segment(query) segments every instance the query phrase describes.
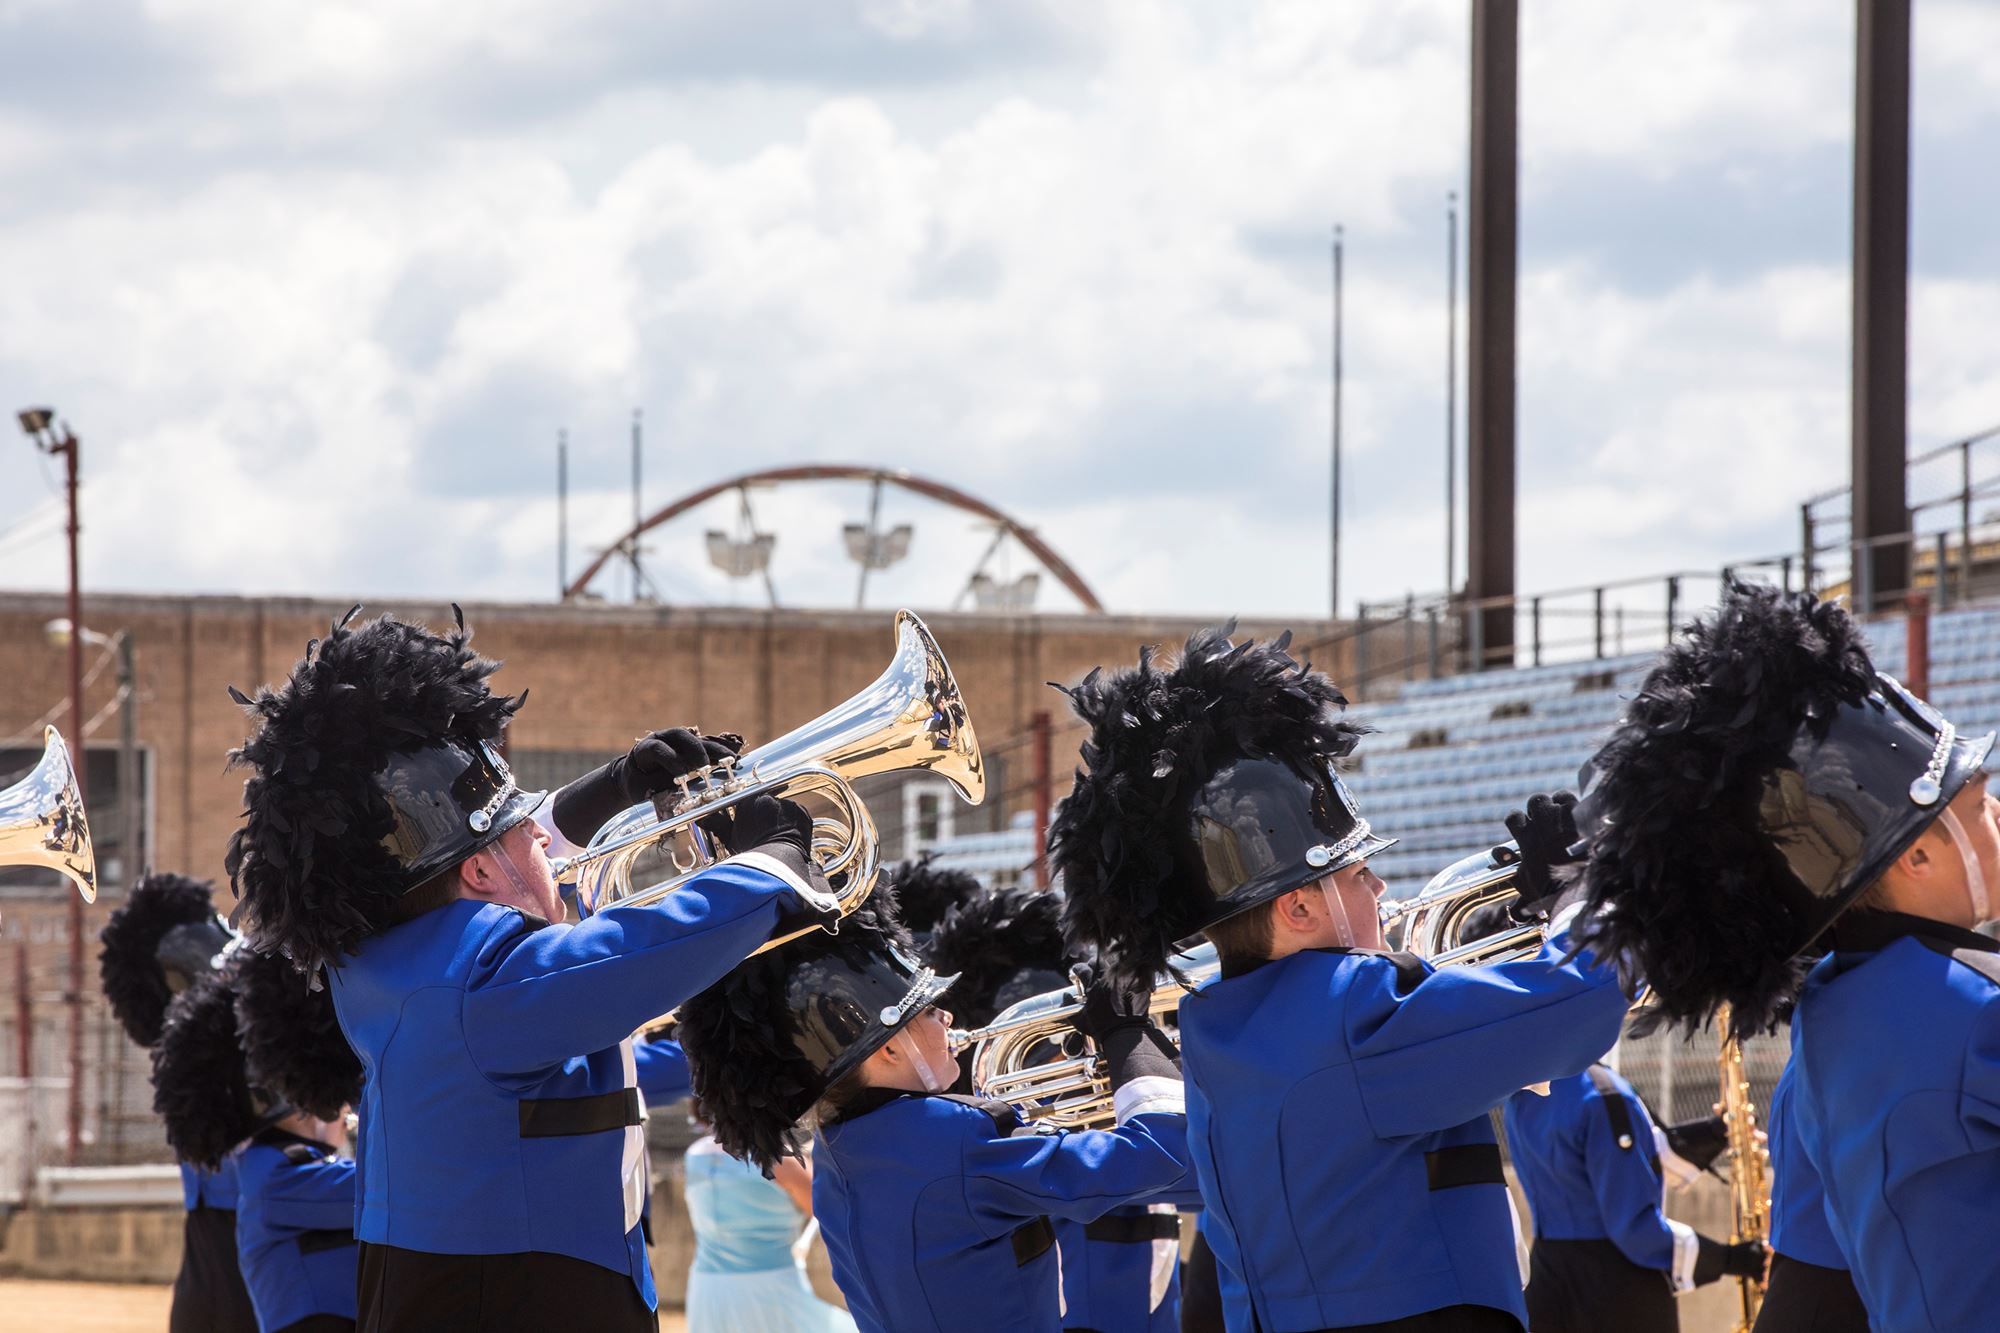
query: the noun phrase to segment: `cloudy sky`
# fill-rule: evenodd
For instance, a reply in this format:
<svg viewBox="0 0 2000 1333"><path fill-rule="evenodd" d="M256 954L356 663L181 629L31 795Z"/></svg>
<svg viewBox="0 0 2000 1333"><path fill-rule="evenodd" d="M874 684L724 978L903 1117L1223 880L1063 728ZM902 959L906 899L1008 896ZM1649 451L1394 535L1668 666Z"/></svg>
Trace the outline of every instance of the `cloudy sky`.
<svg viewBox="0 0 2000 1333"><path fill-rule="evenodd" d="M86 441L86 581L97 588L534 599L556 589L555 432L572 440L571 571L626 524L630 414L645 410L647 505L746 470L810 461L891 465L963 486L1038 529L1117 609L1314 614L1326 608L1329 227L1346 227L1348 516L1343 604L1442 585L1446 197L1466 176L1466 0L1102 0L484 0L0 0L0 407L54 403ZM1828 0L1528 0L1522 21L1521 585L1528 590L1775 552L1794 543L1799 498L1845 479L1853 7ZM1913 449L2000 423L2000 178L1996 0L1917 0L1911 420ZM784 602L839 605L854 595L838 527L866 516L864 488L825 486L754 494ZM12 430L0 437L0 588L59 587L64 570L53 473ZM884 518L917 525L913 557L870 589L873 603L949 604L989 536L964 515L891 494ZM701 533L735 518L723 502L655 533L648 569L672 600L760 599L708 569Z"/></svg>

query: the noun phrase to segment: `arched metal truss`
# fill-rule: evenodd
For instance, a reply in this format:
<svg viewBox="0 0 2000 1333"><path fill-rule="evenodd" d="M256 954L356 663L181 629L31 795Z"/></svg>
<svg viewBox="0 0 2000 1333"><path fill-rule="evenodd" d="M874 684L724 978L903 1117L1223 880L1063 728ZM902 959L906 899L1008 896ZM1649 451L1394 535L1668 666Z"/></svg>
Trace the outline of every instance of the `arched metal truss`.
<svg viewBox="0 0 2000 1333"><path fill-rule="evenodd" d="M823 481L856 481L892 485L984 519L1023 545L1089 613L1102 614L1105 607L1080 575L1040 537L1001 510L957 488L906 471L845 464L814 464L768 469L739 475L692 491L661 508L609 544L562 593L566 601L580 596L605 566L635 545L643 534L730 490L762 485Z"/></svg>

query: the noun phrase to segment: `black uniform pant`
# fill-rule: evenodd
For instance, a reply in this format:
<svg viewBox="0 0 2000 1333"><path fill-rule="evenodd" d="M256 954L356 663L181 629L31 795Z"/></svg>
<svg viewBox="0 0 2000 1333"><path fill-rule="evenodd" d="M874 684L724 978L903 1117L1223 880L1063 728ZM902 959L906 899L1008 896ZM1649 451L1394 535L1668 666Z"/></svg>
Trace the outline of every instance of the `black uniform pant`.
<svg viewBox="0 0 2000 1333"><path fill-rule="evenodd" d="M1677 1333L1679 1325L1673 1292L1666 1273L1634 1264L1609 1240L1555 1240L1536 1238L1530 1255L1530 1280L1525 1294L1530 1328L1536 1333L1595 1333L1614 1328L1623 1333Z"/></svg>
<svg viewBox="0 0 2000 1333"><path fill-rule="evenodd" d="M354 1333L356 1326L355 1321L345 1317L326 1314L316 1314L287 1325L275 1333Z"/></svg>
<svg viewBox="0 0 2000 1333"><path fill-rule="evenodd" d="M1772 1258L1769 1283L1752 1333L1868 1333L1869 1320L1848 1271L1825 1268L1777 1253Z"/></svg>
<svg viewBox="0 0 2000 1333"><path fill-rule="evenodd" d="M500 1329L526 1333L657 1333L657 1320L627 1274L568 1256L539 1252L486 1255L443 1255L363 1242L359 1247L359 1330L363 1333L475 1333Z"/></svg>
<svg viewBox="0 0 2000 1333"><path fill-rule="evenodd" d="M236 1211L201 1207L186 1212L182 1262L175 1280L169 1316L169 1333L258 1333L256 1316L240 1272L235 1234Z"/></svg>
<svg viewBox="0 0 2000 1333"><path fill-rule="evenodd" d="M1183 1333L1223 1333L1225 1323L1215 1257L1203 1233L1197 1228L1189 1257L1181 1271L1181 1296L1180 1327Z"/></svg>

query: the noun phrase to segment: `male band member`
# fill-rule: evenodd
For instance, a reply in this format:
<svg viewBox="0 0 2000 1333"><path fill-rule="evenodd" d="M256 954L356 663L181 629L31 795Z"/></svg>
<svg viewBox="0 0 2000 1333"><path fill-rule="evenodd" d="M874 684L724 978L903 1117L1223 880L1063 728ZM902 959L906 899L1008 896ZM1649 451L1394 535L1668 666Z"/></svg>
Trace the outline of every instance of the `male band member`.
<svg viewBox="0 0 2000 1333"><path fill-rule="evenodd" d="M1578 1072L1614 1043L1627 1003L1611 969L1570 951L1561 917L1546 949L1526 962L1435 970L1413 956L1382 953L1377 880L1366 860L1391 844L1373 833L1334 768L1362 732L1338 716L1344 700L1330 682L1286 654L1288 640L1232 645L1222 630L1197 632L1170 670L1143 653L1137 669L1088 677L1069 694L1090 729L1081 770L1052 827L1052 857L1064 875L1071 945L1095 944L1114 973L1132 981L1162 971L1175 944L1201 932L1217 946L1222 973L1180 1004L1180 1038L1188 1077L1189 1139L1205 1205L1204 1230L1223 1271L1230 1329L1282 1333L1329 1328L1518 1329L1525 1320L1510 1211L1489 1111L1521 1086ZM1575 838L1565 806L1540 797L1510 823L1522 850L1518 881L1523 908L1537 911L1555 894L1548 871Z"/></svg>
<svg viewBox="0 0 2000 1333"><path fill-rule="evenodd" d="M323 1117L291 1105L251 1071L238 1027L241 974L259 968L284 969L302 997L305 982L281 960L264 960L239 949L221 972L200 978L169 1007L164 1034L154 1052L155 1105L164 1119L169 1142L181 1157L211 1167L233 1159L239 1190L235 1244L261 1333L337 1333L355 1328L354 1164L338 1156L340 1103ZM357 1070L323 995L254 1009L259 1050L278 1056L302 1085L316 1089L353 1087ZM332 1071L311 1070L314 1052L333 1051ZM316 1005L322 1011L301 1029L291 1021ZM266 995L282 987L266 983Z"/></svg>
<svg viewBox="0 0 2000 1333"><path fill-rule="evenodd" d="M141 877L101 931L100 976L104 992L119 1023L135 1043L151 1050L159 1041L169 1003L198 977L209 974L233 936L215 912L209 885L180 875L161 873ZM180 1160L185 1212L182 1259L174 1284L169 1323L170 1333L254 1333L257 1319L238 1266L235 1237L237 1198L235 1163L226 1157L214 1172Z"/></svg>
<svg viewBox="0 0 2000 1333"><path fill-rule="evenodd" d="M1054 1222L1061 1264L1065 1333L1170 1333L1180 1328L1179 1217L1176 1205L1199 1208L1199 1193L1191 1177L1184 1189L1155 1197L1155 1202L1119 1207L1088 1223L1062 1219ZM985 1026L1010 1004L1067 986L1069 962L1061 933L1061 894L1015 887L983 892L949 911L932 936L926 956L936 971L957 975L951 994L956 1022L969 1030ZM957 1091L972 1092L967 1071L961 1075Z"/></svg>
<svg viewBox="0 0 2000 1333"><path fill-rule="evenodd" d="M360 1322L365 1329L653 1329L655 1296L640 1225L646 1174L631 1033L717 977L768 937L783 911L805 898L831 905L809 861L810 818L798 806L761 795L739 805L725 841L742 852L650 905L606 908L580 924L566 925L544 847L550 835L529 815L542 797L519 791L494 746L521 700L492 693L462 624L445 636L387 618L353 627L349 616L295 666L289 680L252 703L261 728L233 757L253 772L228 860L252 944L323 977L365 1072L360 1118ZM552 818L578 844L625 804L728 756L728 747L681 730L641 739L629 754L556 794Z"/></svg>
<svg viewBox="0 0 2000 1333"><path fill-rule="evenodd" d="M1505 1106L1505 1130L1516 1173L1530 1208L1535 1232L1526 1298L1530 1326L1538 1333L1592 1333L1614 1327L1634 1333L1671 1333L1680 1326L1674 1296L1725 1276L1762 1277L1765 1254L1757 1242L1721 1243L1663 1215L1667 1175L1661 1160L1667 1140L1629 1084L1607 1065L1595 1064L1582 1073L1551 1081L1545 1096L1531 1089L1516 1093Z"/></svg>
<svg viewBox="0 0 2000 1333"><path fill-rule="evenodd" d="M1789 1062L1775 1088L1769 1110L1769 1146L1772 1181L1770 1244L1772 1255L1767 1285L1753 1333L1867 1333L1870 1321L1827 1220L1825 1192L1799 1141L1796 1117L1792 1104L1793 1069Z"/></svg>
<svg viewBox="0 0 2000 1333"><path fill-rule="evenodd" d="M1587 927L1600 946L1631 950L1670 1019L1696 1025L1726 999L1739 1034L1765 1030L1798 984L1796 958L1817 940L1831 951L1808 974L1795 1006L1789 1119L1824 1189L1831 1232L1877 1329L1988 1329L2000 1304L2000 1270L1971 1239L1989 1231L2000 1183L2000 945L1971 928L1992 916L1988 887L2000 883L2000 833L1982 772L1993 737L1971 739L1872 666L1855 625L1839 607L1802 595L1739 586L1659 660L1596 760L1584 821L1594 827L1585 887L1607 910Z"/></svg>
<svg viewBox="0 0 2000 1333"><path fill-rule="evenodd" d="M1125 1202L1181 1186L1187 1177L1180 1081L1169 1044L1146 1016L1147 993L1091 987L1079 1026L1103 1051L1115 1091L1118 1126L1106 1131L1023 1133L1011 1106L948 1094L959 1070L947 1044L951 1015L936 1007L954 978L939 977L912 957L889 890L879 887L866 907L850 915L837 935L817 932L750 960L681 1008L682 1036L694 1069L696 1102L725 1150L766 1170L800 1149L794 1128L809 1112L815 1124L812 1201L838 1284L859 1327L869 1333L1000 1330L1054 1333L1062 1327L1053 1217L1088 1221Z"/></svg>

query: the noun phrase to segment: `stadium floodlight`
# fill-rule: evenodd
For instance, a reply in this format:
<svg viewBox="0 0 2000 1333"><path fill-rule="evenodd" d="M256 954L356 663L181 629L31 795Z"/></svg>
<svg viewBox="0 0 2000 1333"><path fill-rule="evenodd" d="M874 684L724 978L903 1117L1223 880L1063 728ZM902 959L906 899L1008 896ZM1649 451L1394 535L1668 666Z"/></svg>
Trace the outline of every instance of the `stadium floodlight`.
<svg viewBox="0 0 2000 1333"><path fill-rule="evenodd" d="M775 542L775 534L763 533L744 538L736 538L725 532L711 529L706 532L707 555L711 564L732 579L745 578L768 571Z"/></svg>
<svg viewBox="0 0 2000 1333"><path fill-rule="evenodd" d="M1037 594L1040 576L1038 572L1030 571L1011 581L1003 583L982 572L974 575L969 583L975 610L1006 613L1022 613L1031 609Z"/></svg>
<svg viewBox="0 0 2000 1333"><path fill-rule="evenodd" d="M843 537L848 556L867 570L885 570L906 557L909 551L913 534L912 525L902 524L886 532L873 532L868 524L848 524L843 526Z"/></svg>

